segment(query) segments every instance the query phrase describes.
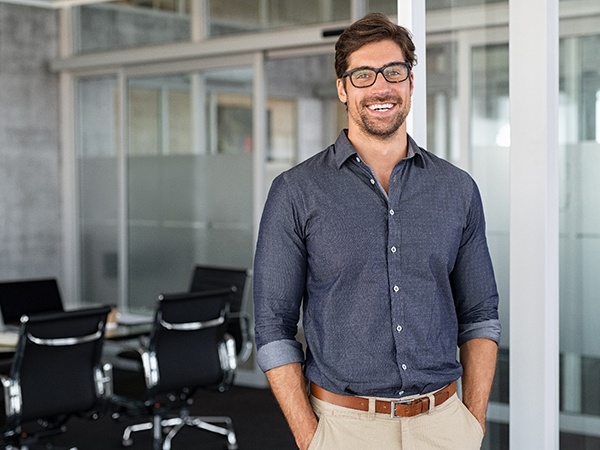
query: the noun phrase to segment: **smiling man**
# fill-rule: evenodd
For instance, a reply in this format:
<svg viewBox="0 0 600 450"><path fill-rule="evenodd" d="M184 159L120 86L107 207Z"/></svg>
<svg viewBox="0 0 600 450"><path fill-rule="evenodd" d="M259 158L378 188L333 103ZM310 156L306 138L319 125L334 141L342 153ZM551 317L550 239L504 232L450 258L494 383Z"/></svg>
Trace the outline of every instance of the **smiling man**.
<svg viewBox="0 0 600 450"><path fill-rule="evenodd" d="M415 79L411 69L416 63L415 48L408 31L378 14L370 14L344 30L336 45L335 63L338 98L347 105L348 127L329 148L279 176L272 185L263 214L256 251L254 293L258 363L265 372L301 450L428 449L469 450L480 448L485 429L485 417L495 366L500 331L497 290L487 244L483 211L477 186L468 174L419 147L407 133L406 126ZM295 339L301 309L306 349ZM462 402L456 394L456 381L462 376Z"/></svg>

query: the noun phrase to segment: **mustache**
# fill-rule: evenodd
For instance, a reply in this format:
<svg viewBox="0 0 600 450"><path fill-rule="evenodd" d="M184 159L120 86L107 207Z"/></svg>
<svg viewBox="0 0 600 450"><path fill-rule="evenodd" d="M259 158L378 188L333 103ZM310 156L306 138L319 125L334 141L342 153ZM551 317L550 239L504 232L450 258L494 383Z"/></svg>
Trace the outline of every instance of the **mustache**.
<svg viewBox="0 0 600 450"><path fill-rule="evenodd" d="M362 104L365 105L376 103L395 103L400 105L403 103L401 98L393 96L374 96L369 98L362 101Z"/></svg>

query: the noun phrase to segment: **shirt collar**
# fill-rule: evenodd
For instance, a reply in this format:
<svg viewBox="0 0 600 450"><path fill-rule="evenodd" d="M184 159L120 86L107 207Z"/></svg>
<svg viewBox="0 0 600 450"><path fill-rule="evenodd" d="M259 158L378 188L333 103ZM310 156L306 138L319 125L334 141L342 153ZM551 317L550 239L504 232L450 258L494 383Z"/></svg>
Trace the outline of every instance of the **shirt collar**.
<svg viewBox="0 0 600 450"><path fill-rule="evenodd" d="M350 142L347 135L348 130L344 129L340 133L335 143L334 150L334 159L339 170L342 166L349 158L357 155L356 151ZM414 162L423 167L425 166L425 161L423 157L422 150L415 142L409 134L408 136L408 149L406 159L414 158Z"/></svg>

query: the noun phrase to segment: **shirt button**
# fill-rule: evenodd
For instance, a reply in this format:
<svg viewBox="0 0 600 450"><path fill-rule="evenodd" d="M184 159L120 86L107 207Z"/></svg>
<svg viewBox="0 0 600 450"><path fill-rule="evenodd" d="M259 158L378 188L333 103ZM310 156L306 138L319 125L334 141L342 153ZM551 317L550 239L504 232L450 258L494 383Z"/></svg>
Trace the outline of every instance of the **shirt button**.
<svg viewBox="0 0 600 450"><path fill-rule="evenodd" d="M391 248L391 252L394 253L397 251L396 247L394 246L392 247Z"/></svg>
<svg viewBox="0 0 600 450"><path fill-rule="evenodd" d="M394 286L393 288L394 292L398 292L399 291L399 287L398 286Z"/></svg>
<svg viewBox="0 0 600 450"><path fill-rule="evenodd" d="M395 213L396 212L392 209L389 211L390 215L394 215Z"/></svg>
<svg viewBox="0 0 600 450"><path fill-rule="evenodd" d="M396 329L398 332L401 332L403 328L402 327L401 325L398 325Z"/></svg>
<svg viewBox="0 0 600 450"><path fill-rule="evenodd" d="M374 179L370 179L370 182L373 186L375 184L375 180Z"/></svg>
<svg viewBox="0 0 600 450"><path fill-rule="evenodd" d="M361 161L360 157L357 156L356 159L356 161L360 163Z"/></svg>
<svg viewBox="0 0 600 450"><path fill-rule="evenodd" d="M404 370L408 369L407 368L406 364L402 364L401 368Z"/></svg>

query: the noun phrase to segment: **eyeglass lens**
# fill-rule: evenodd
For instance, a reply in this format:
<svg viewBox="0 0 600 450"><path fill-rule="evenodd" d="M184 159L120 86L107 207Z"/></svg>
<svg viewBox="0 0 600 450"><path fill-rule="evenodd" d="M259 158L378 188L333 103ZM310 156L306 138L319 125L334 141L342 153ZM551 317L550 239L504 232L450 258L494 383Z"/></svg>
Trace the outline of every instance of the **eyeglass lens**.
<svg viewBox="0 0 600 450"><path fill-rule="evenodd" d="M352 84L356 87L368 87L374 84L378 73L381 72L384 77L387 81L392 83L401 82L407 79L409 75L409 69L405 65L399 64L394 64L392 65L386 66L379 69L372 69L368 68L360 69L350 73L350 77Z"/></svg>

